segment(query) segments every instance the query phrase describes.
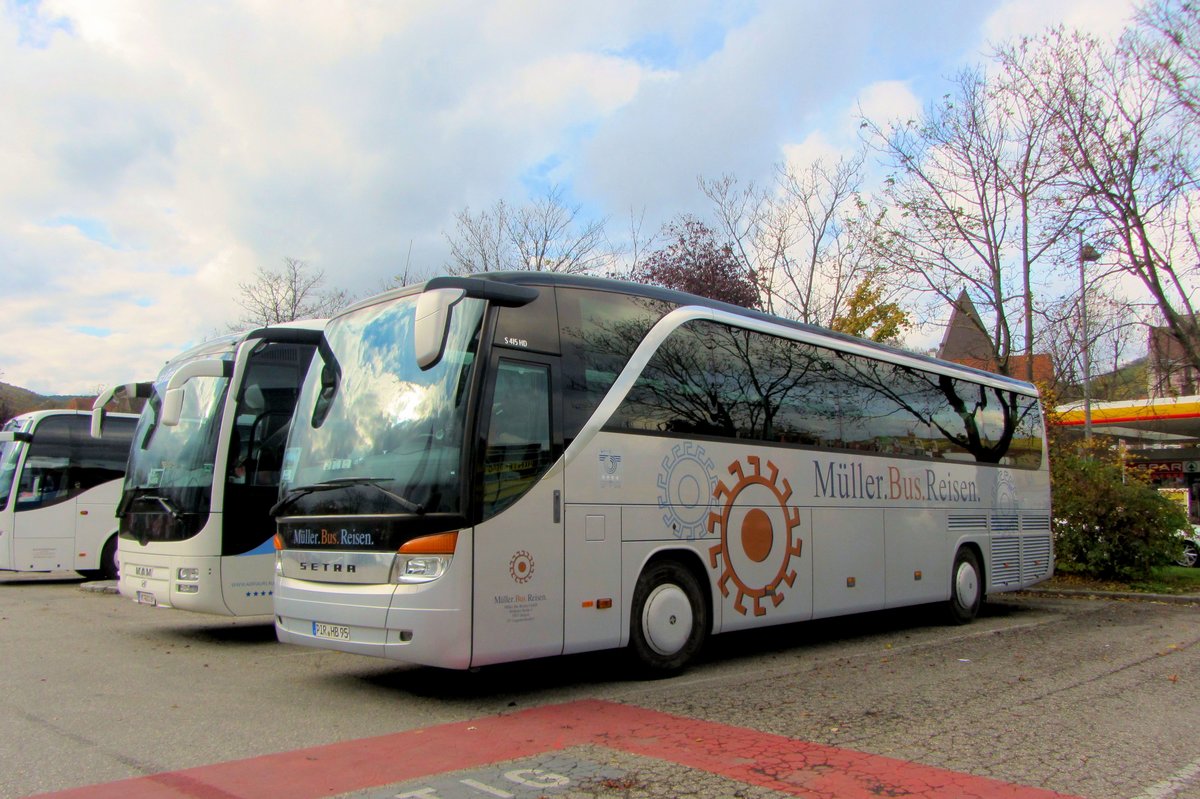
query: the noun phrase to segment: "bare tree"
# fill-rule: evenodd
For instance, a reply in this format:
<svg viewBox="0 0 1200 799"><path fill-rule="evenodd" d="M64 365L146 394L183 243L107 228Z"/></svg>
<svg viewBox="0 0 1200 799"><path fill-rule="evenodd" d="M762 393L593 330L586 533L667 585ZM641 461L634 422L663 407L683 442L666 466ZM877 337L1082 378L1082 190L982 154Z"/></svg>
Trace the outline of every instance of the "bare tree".
<svg viewBox="0 0 1200 799"><path fill-rule="evenodd" d="M1027 102L1009 75L990 83L981 70L964 70L940 105L930 107L920 119L884 126L865 118L860 125L892 171L882 195L888 206L873 244L876 257L911 289L931 294L939 307L951 306L964 287L979 310L993 352L978 354L1008 374L1010 357L1023 337L1026 354L1033 355L1033 267L1049 254L1070 227L1073 209L1060 201L1059 180L1063 165L1048 131L1048 111ZM1031 380L1033 359L1026 359Z"/></svg>
<svg viewBox="0 0 1200 799"><path fill-rule="evenodd" d="M324 271L313 271L301 260L285 257L279 269L269 270L260 266L253 281L239 284L240 295L237 303L246 311L234 328L240 329L329 316L347 305L351 300L344 290L322 290Z"/></svg>
<svg viewBox="0 0 1200 799"><path fill-rule="evenodd" d="M455 231L445 234L451 251L450 273L457 274L510 270L582 273L603 270L612 260L603 247L606 220L585 220L580 217L581 206L566 204L562 187L551 186L544 196L525 206L514 209L502 200L490 208L473 215L468 208L456 214Z"/></svg>
<svg viewBox="0 0 1200 799"><path fill-rule="evenodd" d="M868 228L868 209L859 196L863 158L860 154L828 164L820 159L802 167L784 164L777 166L773 185L762 189L751 183L741 187L733 176L700 181L702 191L712 201L719 226L744 269L763 290L765 310L809 323L829 326L844 313L847 300L871 271L870 253L857 235Z"/></svg>
<svg viewBox="0 0 1200 799"><path fill-rule="evenodd" d="M1008 72L1019 77L1022 91L1053 116L1059 150L1067 160L1066 190L1081 206L1081 223L1118 269L1134 277L1146 288L1189 363L1200 369L1200 320L1196 320L1194 303L1200 247L1190 205L1196 184L1198 146L1195 137L1185 133L1196 122L1192 109L1162 76L1163 65L1170 64L1176 40L1142 28L1133 28L1114 49L1089 36L1058 29L1035 40L1024 40L1000 51ZM1181 74L1180 83L1190 80Z"/></svg>
<svg viewBox="0 0 1200 799"><path fill-rule="evenodd" d="M1121 392L1134 393L1133 387L1121 387L1112 379L1103 379L1104 374L1114 375L1130 362L1134 354L1141 351L1147 328L1139 305L1106 289L1102 283L1091 287L1086 296L1088 325L1084 327L1080 295L1076 293L1051 302L1040 313L1042 320L1037 341L1040 350L1050 355L1053 367L1052 386L1060 398L1066 400L1078 398L1084 377L1082 354L1086 346L1091 356L1091 397L1099 400L1122 399ZM1144 395L1145 383L1143 379L1138 388Z"/></svg>

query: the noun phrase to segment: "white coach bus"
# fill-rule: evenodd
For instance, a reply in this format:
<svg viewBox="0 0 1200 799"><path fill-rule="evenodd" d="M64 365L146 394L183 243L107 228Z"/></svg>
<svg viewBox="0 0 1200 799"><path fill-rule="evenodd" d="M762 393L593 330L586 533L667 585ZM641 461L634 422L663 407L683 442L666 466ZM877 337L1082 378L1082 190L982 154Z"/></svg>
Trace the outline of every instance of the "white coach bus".
<svg viewBox="0 0 1200 799"><path fill-rule="evenodd" d="M611 281L538 273L439 279L364 301L331 320L301 395L285 458L277 518L276 627L282 641L452 668L627 646L652 671L683 667L712 633L937 601L960 623L974 618L986 594L1026 587L1052 574L1049 483L1041 411L1034 386L697 297Z"/></svg>
<svg viewBox="0 0 1200 799"><path fill-rule="evenodd" d="M0 431L0 571L33 571L75 570L91 578L116 579L118 570L116 510L137 416L132 414L112 414L105 436L96 440L89 435L89 414L67 410L45 410L20 415L8 421Z"/></svg>
<svg viewBox="0 0 1200 799"><path fill-rule="evenodd" d="M142 604L233 616L271 613L274 525L268 511L277 498L283 449L297 396L320 337L322 322L298 322L262 328L208 342L179 355L164 366L155 382L115 386L97 399L93 412L93 432L107 427L103 407L114 395L133 394L148 399L136 429L120 506L120 593Z"/></svg>

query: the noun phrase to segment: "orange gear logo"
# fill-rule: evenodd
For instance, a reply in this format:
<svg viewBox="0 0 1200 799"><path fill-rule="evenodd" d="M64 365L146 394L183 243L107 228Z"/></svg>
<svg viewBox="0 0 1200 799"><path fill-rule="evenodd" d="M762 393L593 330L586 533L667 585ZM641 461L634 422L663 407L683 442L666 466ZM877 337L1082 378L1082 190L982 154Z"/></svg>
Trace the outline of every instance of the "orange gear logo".
<svg viewBox="0 0 1200 799"><path fill-rule="evenodd" d="M534 570L534 562L531 555L528 551L522 550L515 553L510 561L509 571L513 580L519 584L523 584L528 582L532 578Z"/></svg>
<svg viewBox="0 0 1200 799"><path fill-rule="evenodd" d="M768 477L762 474L759 456L748 456L749 475L739 459L728 467L729 473L737 478L733 487L719 481L713 496L722 503L719 511L709 512L708 531L715 534L720 527L720 543L710 549L710 567L722 569L718 584L723 595L730 596L730 581L737 587L734 609L744 615L748 612L744 601L747 596L753 600L754 616L762 616L768 611L761 601L768 596L775 608L785 599L780 585L793 586L797 573L791 566L792 557L801 557L803 541L794 534L800 524L799 510L787 505L793 491L788 481L779 477L779 469L772 461L767 460Z"/></svg>

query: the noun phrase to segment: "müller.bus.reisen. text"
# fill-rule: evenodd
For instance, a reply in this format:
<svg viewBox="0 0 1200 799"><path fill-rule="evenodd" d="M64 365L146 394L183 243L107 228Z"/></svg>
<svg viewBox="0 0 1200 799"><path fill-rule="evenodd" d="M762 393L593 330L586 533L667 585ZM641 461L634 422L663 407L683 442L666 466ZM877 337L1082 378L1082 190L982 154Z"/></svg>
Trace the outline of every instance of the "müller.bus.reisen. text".
<svg viewBox="0 0 1200 799"><path fill-rule="evenodd" d="M863 463L824 462L814 459L814 498L859 499L882 501L897 500L977 503L981 501L975 480L955 479L948 474L939 476L935 470L926 468L922 474L912 475L904 474L898 467L888 466L884 472L868 472Z"/></svg>

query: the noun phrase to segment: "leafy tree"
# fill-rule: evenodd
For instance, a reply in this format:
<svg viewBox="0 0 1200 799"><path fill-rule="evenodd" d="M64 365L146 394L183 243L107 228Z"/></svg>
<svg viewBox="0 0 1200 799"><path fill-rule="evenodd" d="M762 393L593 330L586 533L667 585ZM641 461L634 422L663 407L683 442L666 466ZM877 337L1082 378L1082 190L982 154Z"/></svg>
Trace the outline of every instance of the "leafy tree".
<svg viewBox="0 0 1200 799"><path fill-rule="evenodd" d="M687 215L665 225L664 238L669 242L665 247L650 254L642 266L633 273L632 278L636 281L682 291L755 309L760 307L758 287L736 258L730 244L718 245L713 231L698 219Z"/></svg>
<svg viewBox="0 0 1200 799"><path fill-rule="evenodd" d="M453 258L447 270L458 275L492 271L548 271L568 273L583 273L603 269L612 259L603 247L606 222L602 220L585 221L580 219L580 206L566 205L563 188L552 186L545 195L532 203L515 209L502 200L475 215L467 208L457 213L454 231L445 235Z"/></svg>
<svg viewBox="0 0 1200 799"><path fill-rule="evenodd" d="M327 317L344 307L352 301L344 290L323 291L324 275L322 271L312 271L303 261L285 256L281 269L273 270L260 267L253 282L239 283L240 295L238 302L245 312L234 329L243 329L299 320Z"/></svg>
<svg viewBox="0 0 1200 799"><path fill-rule="evenodd" d="M834 330L878 342L897 344L910 325L908 313L895 301L884 301L884 290L873 274L868 274L858 283L845 304L845 313L834 318L830 327Z"/></svg>
<svg viewBox="0 0 1200 799"><path fill-rule="evenodd" d="M1118 453L1096 449L1092 451L1061 447L1052 454L1051 467L1055 547L1058 560L1094 577L1129 581L1148 578L1154 567L1169 563L1177 556L1180 543L1176 531L1187 527L1188 521L1184 509L1132 474L1120 461Z"/></svg>

